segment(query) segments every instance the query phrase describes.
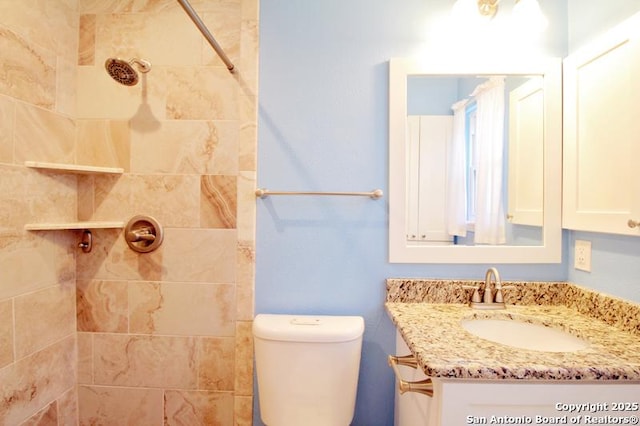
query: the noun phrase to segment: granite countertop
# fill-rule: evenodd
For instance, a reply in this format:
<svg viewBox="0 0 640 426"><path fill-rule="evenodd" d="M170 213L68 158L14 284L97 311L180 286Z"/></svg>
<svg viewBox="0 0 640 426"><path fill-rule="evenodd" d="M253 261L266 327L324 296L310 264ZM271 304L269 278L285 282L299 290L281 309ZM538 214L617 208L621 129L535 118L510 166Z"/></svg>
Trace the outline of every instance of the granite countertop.
<svg viewBox="0 0 640 426"><path fill-rule="evenodd" d="M505 293L506 309L493 311L473 309L465 302L471 296L463 286L480 284L472 281L423 280L391 279L387 282L387 296L386 309L426 376L445 378L566 380L640 380L640 305L611 297L567 283L539 283L503 282L515 289ZM521 349L494 343L471 334L462 328L461 320L474 318L511 319L554 327L590 342L587 348L571 352L549 352Z"/></svg>

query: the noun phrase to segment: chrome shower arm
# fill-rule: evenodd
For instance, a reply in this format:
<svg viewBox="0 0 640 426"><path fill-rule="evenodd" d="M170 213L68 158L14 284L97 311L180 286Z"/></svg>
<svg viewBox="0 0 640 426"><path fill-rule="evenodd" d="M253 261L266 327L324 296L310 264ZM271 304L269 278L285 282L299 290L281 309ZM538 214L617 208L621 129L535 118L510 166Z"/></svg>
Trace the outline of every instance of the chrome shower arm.
<svg viewBox="0 0 640 426"><path fill-rule="evenodd" d="M213 48L220 58L225 64L230 72L234 72L234 65L229 59L221 47L217 42L206 26L195 11L190 4L188 0L177 0L203 35Z"/></svg>

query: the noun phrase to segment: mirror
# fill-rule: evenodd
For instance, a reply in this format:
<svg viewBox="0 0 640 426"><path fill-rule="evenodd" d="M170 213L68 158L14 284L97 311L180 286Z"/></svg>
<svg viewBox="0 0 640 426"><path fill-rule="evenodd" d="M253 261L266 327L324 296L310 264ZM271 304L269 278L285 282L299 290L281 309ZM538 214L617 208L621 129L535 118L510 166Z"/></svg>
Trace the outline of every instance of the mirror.
<svg viewBox="0 0 640 426"><path fill-rule="evenodd" d="M403 58L390 60L389 77L390 210L389 233L390 262L411 263L560 263L561 256L561 61L556 57L510 63L502 59L456 63L452 58L433 59L426 63ZM492 104L481 94L494 86L500 88L499 102ZM484 232L488 221L496 234ZM451 107L459 101L456 108L461 114L454 116ZM492 197L481 197L488 192L485 187L494 192ZM493 164L493 171L487 172L487 164ZM489 173L490 178L472 177Z"/></svg>

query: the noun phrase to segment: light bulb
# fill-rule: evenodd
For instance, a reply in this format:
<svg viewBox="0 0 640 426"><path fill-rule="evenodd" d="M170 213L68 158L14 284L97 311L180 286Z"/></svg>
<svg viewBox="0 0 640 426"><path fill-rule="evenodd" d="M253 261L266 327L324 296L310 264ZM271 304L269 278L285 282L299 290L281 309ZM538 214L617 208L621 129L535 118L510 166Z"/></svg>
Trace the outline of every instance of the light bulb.
<svg viewBox="0 0 640 426"><path fill-rule="evenodd" d="M512 12L514 21L516 26L527 31L538 33L542 32L548 25L548 20L544 15L537 0L516 0L516 2Z"/></svg>

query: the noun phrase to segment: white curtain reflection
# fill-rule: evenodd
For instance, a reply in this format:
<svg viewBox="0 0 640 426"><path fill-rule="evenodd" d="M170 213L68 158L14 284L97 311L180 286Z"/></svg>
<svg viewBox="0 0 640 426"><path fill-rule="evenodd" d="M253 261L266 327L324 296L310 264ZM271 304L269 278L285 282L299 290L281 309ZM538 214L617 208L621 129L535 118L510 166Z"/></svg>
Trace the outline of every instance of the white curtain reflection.
<svg viewBox="0 0 640 426"><path fill-rule="evenodd" d="M453 120L453 124L452 139L450 148L447 152L447 189L446 191L447 231L449 235L465 237L467 232L466 223L467 214L466 161L466 137L465 110L468 100L465 99L457 102L451 107L454 113Z"/></svg>
<svg viewBox="0 0 640 426"><path fill-rule="evenodd" d="M474 243L479 244L505 244L505 219L503 201L503 171L505 94L504 77L491 77L488 81L478 86L474 92L477 104L477 137L478 171L476 215Z"/></svg>

